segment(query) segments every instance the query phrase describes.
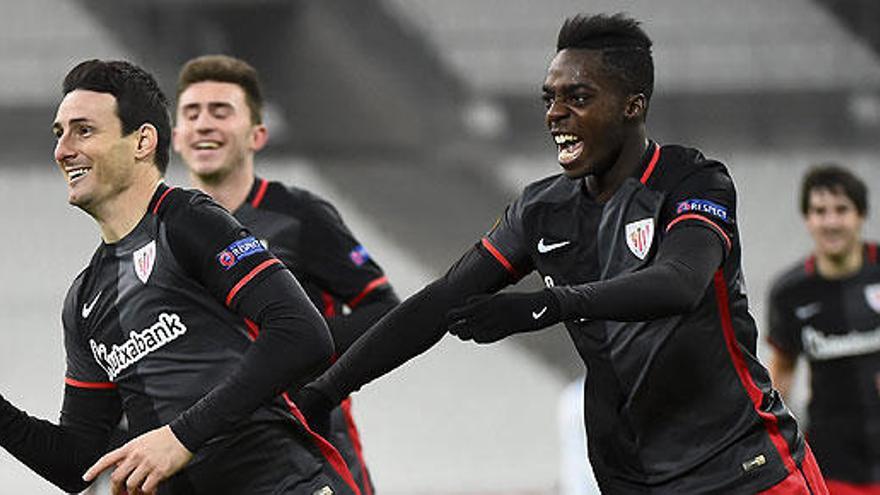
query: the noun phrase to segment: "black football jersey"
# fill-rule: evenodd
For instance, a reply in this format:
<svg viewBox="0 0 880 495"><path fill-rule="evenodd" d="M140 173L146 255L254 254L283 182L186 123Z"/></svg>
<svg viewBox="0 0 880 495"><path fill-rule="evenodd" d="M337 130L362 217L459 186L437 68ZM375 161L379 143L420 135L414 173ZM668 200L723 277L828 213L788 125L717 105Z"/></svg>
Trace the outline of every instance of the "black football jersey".
<svg viewBox="0 0 880 495"><path fill-rule="evenodd" d="M597 203L585 189L583 181L556 175L532 184L511 204L492 231L482 241L483 246L512 273L520 276L536 269L548 287L569 286L610 279L650 266L668 231L681 224L701 225L716 233L725 250L724 259L695 311L650 321L567 321L567 328L589 371L585 389L585 415L592 467L603 490L609 493L754 493L775 484L797 470L804 454L804 443L794 419L771 386L769 375L756 358L757 328L748 310L742 275L735 188L723 164L704 157L699 151L679 146L650 144L637 175L627 179L607 203ZM564 305L566 293L555 291Z"/></svg>
<svg viewBox="0 0 880 495"><path fill-rule="evenodd" d="M857 484L880 483L880 267L877 263L877 244L867 243L864 247L864 264L860 271L849 277L833 280L822 278L815 269L815 258L811 256L789 269L776 280L770 294L768 341L779 351L792 358L803 356L810 366L810 395L807 432L811 446L824 473L828 478Z"/></svg>

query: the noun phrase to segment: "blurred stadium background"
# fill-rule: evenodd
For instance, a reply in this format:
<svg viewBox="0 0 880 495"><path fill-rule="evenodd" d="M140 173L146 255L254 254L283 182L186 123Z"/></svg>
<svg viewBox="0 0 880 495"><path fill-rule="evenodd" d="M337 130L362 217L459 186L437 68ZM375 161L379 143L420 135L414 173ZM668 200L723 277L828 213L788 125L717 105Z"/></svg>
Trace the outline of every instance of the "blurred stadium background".
<svg viewBox="0 0 880 495"><path fill-rule="evenodd" d="M260 70L268 99L271 144L258 161L258 174L311 188L335 202L356 234L385 268L401 295L409 295L443 270L487 229L524 183L557 172L553 145L543 129L539 91L561 21L573 13L626 11L640 19L655 42L656 87L649 117L651 136L660 142L690 144L727 163L740 191L739 213L747 277L754 314L761 323L767 287L771 277L810 249L796 206L798 181L807 165L830 159L855 168L878 199L880 114L880 4L873 0L616 1L520 0L155 0L151 2L83 0L0 0L3 28L0 34L0 201L7 238L0 246L0 314L3 342L0 346L0 393L36 416L57 420L64 368L59 314L64 293L99 241L91 219L66 205L65 187L53 163L51 125L64 73L85 58L127 58L152 70L171 97L177 69L184 60L203 53L227 53L247 59ZM585 372L561 327L483 348L447 339L437 348L354 396L367 457L380 493L390 495L546 495L559 493L560 447L556 411L563 388ZM33 494L59 493L3 452L0 456L0 493ZM173 162L168 182L186 184L180 161ZM876 207L867 227L868 237L880 238ZM803 392L793 401L796 412L803 408Z"/></svg>

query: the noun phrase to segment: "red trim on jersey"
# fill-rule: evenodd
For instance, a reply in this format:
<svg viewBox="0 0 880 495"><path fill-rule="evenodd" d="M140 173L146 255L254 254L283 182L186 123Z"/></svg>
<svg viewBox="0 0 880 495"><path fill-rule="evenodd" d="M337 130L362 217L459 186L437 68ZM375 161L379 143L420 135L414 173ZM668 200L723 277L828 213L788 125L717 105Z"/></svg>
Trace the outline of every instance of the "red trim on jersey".
<svg viewBox="0 0 880 495"><path fill-rule="evenodd" d="M387 276L384 275L369 282L359 294L348 302L347 305L352 309L364 298L370 293L378 287L388 283Z"/></svg>
<svg viewBox="0 0 880 495"><path fill-rule="evenodd" d="M867 248L867 252L869 261L873 264L877 264L877 245L869 242L866 246Z"/></svg>
<svg viewBox="0 0 880 495"><path fill-rule="evenodd" d="M254 208L258 208L264 198L269 182L265 179L259 178L260 184L256 193L254 197L251 202L251 206Z"/></svg>
<svg viewBox="0 0 880 495"><path fill-rule="evenodd" d="M153 214L157 214L159 208L162 203L166 197L172 190L176 189L176 187L169 187L160 197L157 201L153 209Z"/></svg>
<svg viewBox="0 0 880 495"><path fill-rule="evenodd" d="M354 480L349 468L337 449L324 438L315 432L309 427L306 419L302 413L290 398L287 392L281 394L290 411L303 426L330 465L340 476L353 492L357 495L362 495Z"/></svg>
<svg viewBox="0 0 880 495"><path fill-rule="evenodd" d="M86 382L77 380L69 377L65 377L64 382L69 385L79 388L92 389L113 389L118 388L116 384L112 382Z"/></svg>
<svg viewBox="0 0 880 495"><path fill-rule="evenodd" d="M849 482L827 479L826 484L828 488L828 492L834 495L880 495L880 483L861 484L857 484Z"/></svg>
<svg viewBox="0 0 880 495"><path fill-rule="evenodd" d="M728 293L726 283L722 269L718 269L715 273L714 280L714 286L719 315L725 341L730 357L741 383L750 397L755 411L761 419L786 468L789 473L793 473L798 470L786 440L780 433L777 417L773 414L762 411L761 406L763 394L754 381L748 369L747 364L737 341L730 312Z"/></svg>
<svg viewBox="0 0 880 495"><path fill-rule="evenodd" d="M816 261L815 256L810 256L805 260L804 265L804 269L807 275L813 275L815 272L815 265Z"/></svg>
<svg viewBox="0 0 880 495"><path fill-rule="evenodd" d="M361 477L363 481L364 495L373 495L372 489L363 454L362 445L357 427L355 423L351 410L351 398L349 397L342 401L340 405L342 409L348 435L360 465Z"/></svg>
<svg viewBox="0 0 880 495"><path fill-rule="evenodd" d="M484 237L481 240L482 246L509 272L516 277L518 277L518 273L512 265L497 248L494 247L488 239Z"/></svg>
<svg viewBox="0 0 880 495"><path fill-rule="evenodd" d="M281 263L277 258L273 258L264 261L253 269L248 274L241 278L229 292L226 298L226 305L230 306L233 299L242 288L262 271L272 265Z"/></svg>
<svg viewBox="0 0 880 495"><path fill-rule="evenodd" d="M331 318L336 316L335 305L335 300L331 294L325 291L321 291L321 299L323 304L323 308L322 313L325 318Z"/></svg>
<svg viewBox="0 0 880 495"><path fill-rule="evenodd" d="M733 247L729 237L719 225L704 216L692 213L687 213L677 217L677 218L670 222L666 228L666 233L676 224L682 221L690 219L700 220L706 222L720 234L725 242L728 251Z"/></svg>
<svg viewBox="0 0 880 495"><path fill-rule="evenodd" d="M247 327L248 331L248 336L252 341L256 339L259 335L260 331L260 327L254 322L248 318L244 318L244 321Z"/></svg>
<svg viewBox="0 0 880 495"><path fill-rule="evenodd" d="M796 494L829 495L829 489L831 482L826 483L822 476L820 469L810 449L809 445L805 443L805 455L800 468L772 487L766 490L759 492L758 495L787 495ZM862 492L864 491L840 492L834 491L834 495L876 495L880 495L880 492Z"/></svg>
<svg viewBox="0 0 880 495"><path fill-rule="evenodd" d="M641 184L646 184L647 180L649 179L653 172L657 163L658 163L660 154L660 145L655 144L655 149L653 153L652 157L649 163L640 180Z"/></svg>

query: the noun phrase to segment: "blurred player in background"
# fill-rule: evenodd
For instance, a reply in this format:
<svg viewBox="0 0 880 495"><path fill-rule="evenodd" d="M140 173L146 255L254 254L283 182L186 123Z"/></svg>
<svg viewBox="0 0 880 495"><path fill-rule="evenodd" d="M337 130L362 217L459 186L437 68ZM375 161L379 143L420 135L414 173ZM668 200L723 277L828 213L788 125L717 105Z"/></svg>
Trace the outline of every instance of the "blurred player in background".
<svg viewBox="0 0 880 495"><path fill-rule="evenodd" d="M267 143L268 131L262 120L263 97L256 70L244 61L224 55L210 55L195 58L184 65L178 77L176 123L174 130L174 147L187 166L192 184L213 197L266 245L294 274L312 301L323 313L334 339L336 354L342 354L352 342L399 301L382 270L346 226L334 206L311 192L255 176L254 155ZM370 495L373 490L364 460L357 430L351 414L349 398L333 414L328 438L344 456L364 495Z"/></svg>
<svg viewBox="0 0 880 495"><path fill-rule="evenodd" d="M799 358L804 357L809 364L810 392L807 435L833 495L880 495L880 269L877 244L862 239L863 224L868 214L868 193L865 184L848 170L832 163L810 169L802 180L800 210L814 243L812 254L783 273L774 283L769 300L769 341L773 350L770 367L774 384L784 397L788 395Z"/></svg>
<svg viewBox="0 0 880 495"><path fill-rule="evenodd" d="M527 186L490 231L441 277L401 304L361 338L321 378L303 390L301 403L313 417L365 384L433 346L448 330L462 338L491 343L514 333L533 331L564 321L590 373L585 385L585 413L591 464L603 493L720 493L827 494L820 472L797 424L771 385L769 374L756 358L757 329L748 310L741 269L741 252L734 185L724 165L689 147L658 144L647 137L646 117L653 88L652 43L636 21L620 15L576 16L565 21L543 85L546 123L563 172ZM538 271L548 287L538 292L492 294L532 271Z"/></svg>

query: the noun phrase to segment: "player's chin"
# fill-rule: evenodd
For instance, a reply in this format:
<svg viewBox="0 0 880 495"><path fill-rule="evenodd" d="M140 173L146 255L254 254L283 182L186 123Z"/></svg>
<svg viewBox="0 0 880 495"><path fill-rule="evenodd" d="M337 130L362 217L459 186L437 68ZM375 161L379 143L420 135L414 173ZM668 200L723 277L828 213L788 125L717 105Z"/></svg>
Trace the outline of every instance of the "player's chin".
<svg viewBox="0 0 880 495"><path fill-rule="evenodd" d="M560 162L559 165L561 166L563 175L570 179L579 179L584 177L590 173L590 168L587 164L581 163L568 163L568 164Z"/></svg>

